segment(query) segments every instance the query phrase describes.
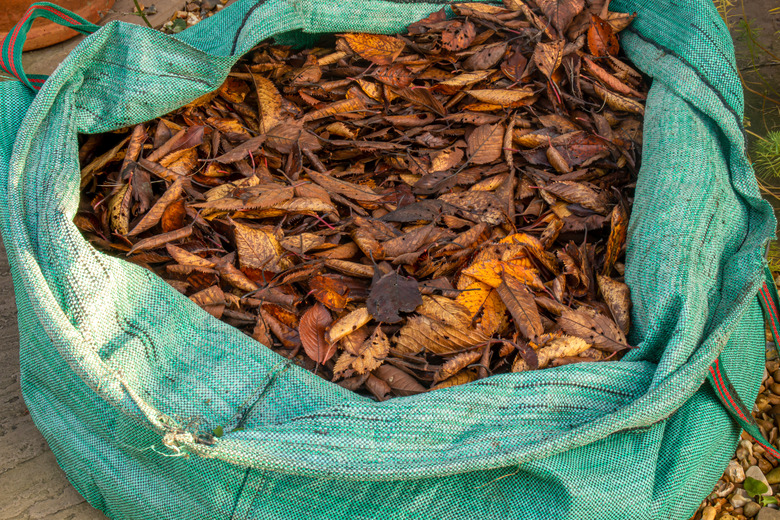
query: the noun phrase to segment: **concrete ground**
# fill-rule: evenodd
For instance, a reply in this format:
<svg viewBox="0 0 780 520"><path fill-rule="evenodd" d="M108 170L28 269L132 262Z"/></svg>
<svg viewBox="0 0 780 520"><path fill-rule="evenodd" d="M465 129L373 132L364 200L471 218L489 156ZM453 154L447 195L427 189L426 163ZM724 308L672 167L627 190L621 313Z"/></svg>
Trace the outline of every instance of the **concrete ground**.
<svg viewBox="0 0 780 520"><path fill-rule="evenodd" d="M103 514L89 506L70 484L32 421L22 398L19 382L19 338L10 272L4 248L0 245L0 519L7 520L49 519L54 520L94 520L106 518ZM777 53L780 47L780 12L775 16L767 15L769 9L777 6L777 0L745 0L746 10L744 14L739 6L732 11L732 21L741 69L750 62L745 40L739 36L739 19L744 16L755 21L761 30L759 36L763 44ZM50 74L62 60L80 41L80 36L53 47L23 54L23 64L29 73ZM761 134L780 125L779 107L769 107L760 96L748 95L747 113L752 129ZM143 0L145 4L155 4L158 14L149 17L153 26L160 26L185 4L185 0ZM119 0L101 23L113 20L142 24L141 18L132 14L134 9L132 0ZM774 76L776 86L780 83L780 67L766 64L762 69L764 76ZM752 73L746 76L747 81L757 81Z"/></svg>
<svg viewBox="0 0 780 520"><path fill-rule="evenodd" d="M91 507L72 486L58 465L46 442L33 424L20 392L19 338L10 270L4 248L0 244L0 520L97 520L107 518L101 512ZM84 37L77 37L60 44L44 49L23 53L23 65L27 73L50 74ZM153 26L159 27L185 5L186 0L140 0L145 5L155 4L158 13L148 17ZM115 20L138 24L144 24L140 17L133 15L134 7L132 0L118 0L100 24Z"/></svg>

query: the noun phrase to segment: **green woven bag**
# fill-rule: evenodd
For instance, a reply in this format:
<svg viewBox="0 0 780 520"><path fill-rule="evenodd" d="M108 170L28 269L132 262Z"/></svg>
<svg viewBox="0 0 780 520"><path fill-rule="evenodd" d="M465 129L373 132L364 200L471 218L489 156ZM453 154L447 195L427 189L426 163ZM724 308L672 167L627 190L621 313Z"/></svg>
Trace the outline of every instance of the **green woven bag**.
<svg viewBox="0 0 780 520"><path fill-rule="evenodd" d="M534 372L500 375L457 387L378 403L321 380L206 313L150 272L93 250L71 223L79 203L78 133L98 133L150 120L217 88L239 56L267 37L304 44L314 33L354 31L392 33L442 7L438 0L242 0L176 36L114 21L83 40L49 79L23 74L19 59L26 29L40 15L91 33L96 28L48 3L35 5L0 48L3 69L23 80L0 83L0 227L11 264L19 313L23 393L33 418L74 486L90 503L115 519L623 519L688 518L712 487L732 454L741 430L720 402L738 394L753 402L763 371L764 337L762 314L756 296L763 283L763 249L776 228L771 206L762 200L744 151L742 94L728 32L709 0L612 0L611 9L639 14L621 42L630 59L652 79L645 122L643 160L629 232L626 277L634 298L632 344L639 346L618 362L576 364ZM197 434L222 424L226 434L212 442ZM733 387L720 377L724 370L730 373Z"/></svg>

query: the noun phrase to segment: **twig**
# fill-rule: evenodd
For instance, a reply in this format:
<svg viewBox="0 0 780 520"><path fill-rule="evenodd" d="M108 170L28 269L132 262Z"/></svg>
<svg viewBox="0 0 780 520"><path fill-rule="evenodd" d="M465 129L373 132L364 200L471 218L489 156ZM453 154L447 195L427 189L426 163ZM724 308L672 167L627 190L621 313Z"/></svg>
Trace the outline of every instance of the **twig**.
<svg viewBox="0 0 780 520"><path fill-rule="evenodd" d="M149 21L144 11L139 4L138 0L133 0L135 6L137 10L137 14L140 15L148 27L153 28L153 26Z"/></svg>

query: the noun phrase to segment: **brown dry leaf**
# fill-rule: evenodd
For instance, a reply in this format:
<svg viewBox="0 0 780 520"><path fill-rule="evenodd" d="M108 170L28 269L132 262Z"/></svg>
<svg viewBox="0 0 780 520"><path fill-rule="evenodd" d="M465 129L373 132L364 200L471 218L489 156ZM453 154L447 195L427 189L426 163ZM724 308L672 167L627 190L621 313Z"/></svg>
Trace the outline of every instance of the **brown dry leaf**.
<svg viewBox="0 0 780 520"><path fill-rule="evenodd" d="M462 353L450 359L445 363L441 367L434 375L434 383L447 379L455 375L468 366L478 361L482 356L482 351L476 350L474 351Z"/></svg>
<svg viewBox="0 0 780 520"><path fill-rule="evenodd" d="M383 84L393 87L404 88L409 86L415 78L411 71L408 68L401 64L396 63L392 65L377 67L372 76Z"/></svg>
<svg viewBox="0 0 780 520"><path fill-rule="evenodd" d="M326 330L332 322L332 317L326 308L320 304L315 304L306 311L301 317L299 327L300 340L307 356L319 364L324 364L335 354L337 349L335 344L328 343L325 337Z"/></svg>
<svg viewBox="0 0 780 520"><path fill-rule="evenodd" d="M258 101L258 113L260 124L260 131L266 133L272 128L281 122L283 118L282 97L273 82L263 76L252 74Z"/></svg>
<svg viewBox="0 0 780 520"><path fill-rule="evenodd" d="M459 148L449 148L438 152L431 158L431 166L429 170L431 172L436 172L447 171L460 164L464 156L463 150Z"/></svg>
<svg viewBox="0 0 780 520"><path fill-rule="evenodd" d="M266 347L270 347L273 343L268 326L263 319L261 315L258 315L255 326L251 335L253 339L254 339Z"/></svg>
<svg viewBox="0 0 780 520"><path fill-rule="evenodd" d="M377 326L370 338L365 341L360 348L352 364L354 369L359 375L373 370L379 367L385 360L390 348L390 341L379 326Z"/></svg>
<svg viewBox="0 0 780 520"><path fill-rule="evenodd" d="M399 352L411 354L426 351L439 355L451 353L465 349L483 343L488 340L488 336L472 328L450 326L446 322L419 315L408 319L395 338L396 348Z"/></svg>
<svg viewBox="0 0 780 520"><path fill-rule="evenodd" d="M288 267L289 263L282 258L283 250L273 230L266 227L262 228L252 227L233 221L235 241L239 259L241 266L270 271L279 272Z"/></svg>
<svg viewBox="0 0 780 520"><path fill-rule="evenodd" d="M309 251L317 248L321 246L325 243L325 237L310 233L302 233L300 234L283 238L280 242L281 245L285 250L293 252L299 255L303 255Z"/></svg>
<svg viewBox="0 0 780 520"><path fill-rule="evenodd" d="M536 270L530 267L524 262L515 260L503 261L496 259L490 259L488 260L475 262L461 272L463 274L468 275L493 288L496 288L503 283L503 276L507 276L517 280L538 290L543 290L543 284L539 278Z"/></svg>
<svg viewBox="0 0 780 520"><path fill-rule="evenodd" d="M570 335L580 337L599 349L611 352L617 352L629 348L624 335L615 323L605 316L597 313L590 313L583 310L567 310L558 318L558 323L565 332Z"/></svg>
<svg viewBox="0 0 780 520"><path fill-rule="evenodd" d="M380 200L384 197L376 193L369 188L357 185L311 170L308 174L312 181L321 186L330 193L336 193L360 202L372 202Z"/></svg>
<svg viewBox="0 0 780 520"><path fill-rule="evenodd" d="M225 299L225 295L219 287L215 285L190 296L191 300L214 317L220 319L225 310L226 304Z"/></svg>
<svg viewBox="0 0 780 520"><path fill-rule="evenodd" d="M110 200L108 204L109 223L112 230L118 234L125 235L129 232L130 205L132 198L132 191L129 184L125 184L118 190Z"/></svg>
<svg viewBox="0 0 780 520"><path fill-rule="evenodd" d="M593 83L594 90L599 97L605 101L610 108L616 111L623 111L640 115L644 115L644 106L640 103L634 100L614 93L608 90L597 83Z"/></svg>
<svg viewBox="0 0 780 520"><path fill-rule="evenodd" d="M491 45L488 45L468 58L463 64L464 68L468 70L479 71L485 69L490 69L498 64L504 56L508 46L506 42L499 42Z"/></svg>
<svg viewBox="0 0 780 520"><path fill-rule="evenodd" d="M577 356L590 349L591 345L583 339L579 337L563 335L561 337L554 339L546 346L537 350L538 364L538 368L545 368L554 360L559 358ZM518 354L512 366L512 372L522 372L530 369L529 364Z"/></svg>
<svg viewBox="0 0 780 520"><path fill-rule="evenodd" d="M343 37L351 49L363 58L378 65L390 65L395 61L403 50L405 45L403 41L398 38L386 35L358 33L359 34L345 34Z"/></svg>
<svg viewBox="0 0 780 520"><path fill-rule="evenodd" d="M524 102L530 97L534 95L534 91L529 88L518 89L485 89L467 90L466 92L476 99L483 102L492 104L504 108L510 108L519 106L523 106Z"/></svg>
<svg viewBox="0 0 780 520"><path fill-rule="evenodd" d="M373 375L387 383L395 394L401 396L407 396L425 392L426 388L421 385L411 376L405 372L391 365L385 363L372 372Z"/></svg>
<svg viewBox="0 0 780 520"><path fill-rule="evenodd" d="M368 310L373 317L378 321L386 323L396 323L402 320L400 312L411 312L423 303L421 295L417 281L412 278L404 277L394 272L391 272L376 280L372 284L369 296L366 302Z"/></svg>
<svg viewBox="0 0 780 520"><path fill-rule="evenodd" d="M605 215L609 213L609 209L606 205L602 197L594 190L580 183L568 181L553 182L542 188L546 191L553 194L567 202L579 204L600 214Z"/></svg>
<svg viewBox="0 0 780 520"><path fill-rule="evenodd" d="M583 9L585 5L584 0L536 0L537 4L559 33L563 34L566 30L572 21Z"/></svg>
<svg viewBox="0 0 780 520"><path fill-rule="evenodd" d="M246 292L256 291L258 289L258 285L256 284L241 271L234 266L231 262L223 262L217 265L217 268L221 279L240 290Z"/></svg>
<svg viewBox="0 0 780 520"><path fill-rule="evenodd" d="M354 97L335 102L320 109L309 112L303 117L302 122L314 121L340 114L347 114L361 112L367 108L366 102L360 97Z"/></svg>
<svg viewBox="0 0 780 520"><path fill-rule="evenodd" d="M523 283L513 278L504 276L502 284L496 290L501 299L513 317L516 325L527 339L533 339L544 333L544 328L533 295Z"/></svg>
<svg viewBox="0 0 780 520"><path fill-rule="evenodd" d="M468 20L461 22L452 22L446 30L442 32L442 44L444 48L450 51L458 51L467 49L476 36L476 29L473 23Z"/></svg>
<svg viewBox="0 0 780 520"><path fill-rule="evenodd" d="M471 72L465 72L438 83L435 88L438 91L442 91L448 94L453 94L465 88L487 79L494 72L490 70L474 70Z"/></svg>
<svg viewBox="0 0 780 520"><path fill-rule="evenodd" d="M266 135L261 135L250 139L238 145L228 152L215 158L215 161L225 164L233 163L245 158L247 155L260 149L266 139Z"/></svg>
<svg viewBox="0 0 780 520"><path fill-rule="evenodd" d="M505 128L503 124L497 124L493 125L484 125L476 127L467 139L467 151L469 158L469 162L476 164L488 164L500 158L502 154L503 137Z"/></svg>
<svg viewBox="0 0 780 520"><path fill-rule="evenodd" d="M622 204L616 204L613 209L611 215L611 229L607 244L604 265L602 274L609 275L626 241L628 224L628 216Z"/></svg>
<svg viewBox="0 0 780 520"><path fill-rule="evenodd" d="M285 121L271 128L268 132L267 136L268 138L267 145L271 148L283 154L287 154L296 149L312 151L320 150L322 147L318 138L314 135L305 129L302 122L289 121Z"/></svg>
<svg viewBox="0 0 780 520"><path fill-rule="evenodd" d="M372 318L366 307L360 307L343 316L338 319L331 325L326 334L326 338L330 344L334 344L346 336L356 331L369 322Z"/></svg>
<svg viewBox="0 0 780 520"><path fill-rule="evenodd" d="M383 380L378 378L371 374L369 374L365 382L366 387L374 396L378 401L382 401L386 399L393 389Z"/></svg>
<svg viewBox="0 0 780 520"><path fill-rule="evenodd" d="M191 225L169 232L161 234L141 240L135 244L133 246L128 253L128 255L138 251L154 249L161 247L168 243L183 239L191 235L193 230L192 225Z"/></svg>
<svg viewBox="0 0 780 520"><path fill-rule="evenodd" d="M173 259L177 261L180 264L211 268L217 267L215 263L209 260L203 258L186 250L171 244L166 244L166 249Z"/></svg>
<svg viewBox="0 0 780 520"><path fill-rule="evenodd" d="M161 229L165 232L171 232L180 229L184 226L186 219L186 207L184 199L178 199L167 205L162 214L160 221Z"/></svg>
<svg viewBox="0 0 780 520"><path fill-rule="evenodd" d="M591 24L587 34L587 40L588 48L593 55L597 57L601 57L609 55L615 56L619 51L619 45L617 37L609 24L593 13L591 16Z"/></svg>
<svg viewBox="0 0 780 520"><path fill-rule="evenodd" d="M628 334L630 327L630 310L631 306L630 291L626 284L603 275L597 275L597 282L602 295L610 310L615 321L624 335Z"/></svg>
<svg viewBox="0 0 780 520"><path fill-rule="evenodd" d="M145 214L128 234L128 236L134 236L150 229L159 222L168 206L180 197L184 183L184 179L176 179L165 192Z"/></svg>
<svg viewBox="0 0 780 520"><path fill-rule="evenodd" d="M565 40L557 40L549 43L539 43L535 48L532 59L538 68L548 79L552 78L553 74L561 64L563 56L563 52L565 45Z"/></svg>

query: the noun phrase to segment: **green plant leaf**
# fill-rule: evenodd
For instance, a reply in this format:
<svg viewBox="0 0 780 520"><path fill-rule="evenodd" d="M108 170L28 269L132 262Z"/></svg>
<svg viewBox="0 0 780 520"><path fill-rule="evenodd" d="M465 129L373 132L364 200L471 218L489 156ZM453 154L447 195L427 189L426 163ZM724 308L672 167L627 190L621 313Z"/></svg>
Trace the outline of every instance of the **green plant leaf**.
<svg viewBox="0 0 780 520"><path fill-rule="evenodd" d="M221 425L214 428L213 433L214 437L220 438L224 433L224 430L222 426Z"/></svg>
<svg viewBox="0 0 780 520"><path fill-rule="evenodd" d="M751 477L747 477L745 480L743 485L745 490L750 497L761 495L769 490L768 489L767 485L760 481Z"/></svg>
<svg viewBox="0 0 780 520"><path fill-rule="evenodd" d="M776 504L778 503L778 499L773 496L763 496L759 498L759 503L763 506L765 506L769 504Z"/></svg>

